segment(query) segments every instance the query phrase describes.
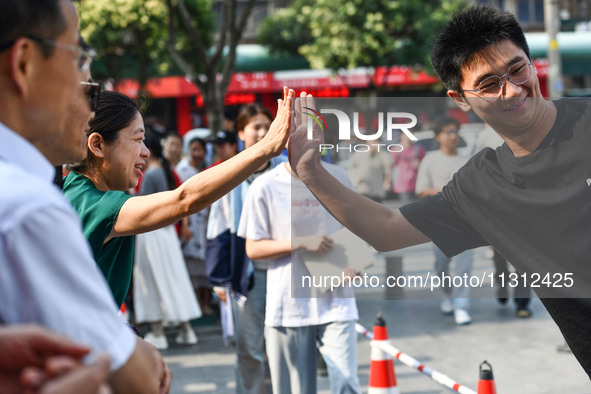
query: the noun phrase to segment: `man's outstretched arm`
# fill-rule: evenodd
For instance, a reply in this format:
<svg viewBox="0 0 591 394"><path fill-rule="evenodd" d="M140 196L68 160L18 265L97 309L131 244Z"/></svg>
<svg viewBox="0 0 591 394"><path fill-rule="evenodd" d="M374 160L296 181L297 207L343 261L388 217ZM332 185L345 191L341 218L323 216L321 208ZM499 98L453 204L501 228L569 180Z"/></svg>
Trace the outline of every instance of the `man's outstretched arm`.
<svg viewBox="0 0 591 394"><path fill-rule="evenodd" d="M302 115L302 107L314 108L314 101L312 97L304 92L295 101L295 127L292 127L292 133L289 143L289 153L291 166L299 177L327 210L347 228L370 244L379 251L389 251L431 241L430 239L406 220L399 210L392 210L347 188L326 171L320 162L320 145L323 141L323 137L318 129L314 128L313 139L309 140L307 136L308 132L306 120Z"/></svg>

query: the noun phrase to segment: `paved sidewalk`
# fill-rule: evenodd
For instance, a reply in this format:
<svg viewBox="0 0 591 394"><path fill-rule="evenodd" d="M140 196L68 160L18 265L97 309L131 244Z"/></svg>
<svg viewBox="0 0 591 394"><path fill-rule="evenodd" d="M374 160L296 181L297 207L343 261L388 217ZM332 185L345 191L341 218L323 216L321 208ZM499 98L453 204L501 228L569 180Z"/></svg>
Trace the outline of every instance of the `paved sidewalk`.
<svg viewBox="0 0 591 394"><path fill-rule="evenodd" d="M478 366L485 358L493 366L497 390L500 394L591 393L591 383L572 355L557 352L556 347L562 343L561 335L538 299L532 301L534 316L530 319L518 319L514 317L512 307L499 307L494 299L472 299L472 315L474 322L471 326L457 327L452 318L443 316L439 312L439 300L435 298L396 300L396 299L359 298L360 322L370 329L377 312L383 312L394 345L430 367L439 371L475 390L478 378ZM234 349L223 347L220 330L217 326L197 328L200 343L193 347L172 347L163 353L174 374L172 393L206 393L227 394L234 393ZM400 393L430 394L452 392L432 381L424 375L396 361L395 368ZM358 342L359 358L359 376L363 391L367 391L370 356L369 341L360 337ZM319 393L330 394L327 378L319 378Z"/></svg>
<svg viewBox="0 0 591 394"><path fill-rule="evenodd" d="M517 319L512 301L501 307L496 300L494 291L489 280L482 288L472 290L470 311L473 323L467 326L457 326L452 317L442 315L439 309L440 293L436 288L434 292L424 289L404 288L405 299L384 299L385 287L358 290L359 323L370 330L378 312L383 314L394 346L434 369L476 391L478 379L478 365L486 359L493 367L498 394L591 394L591 382L572 354L558 352L556 348L564 343L562 336L540 301L534 297L530 305L534 317L528 319ZM224 347L219 326L198 327L199 344L193 347L173 347L163 353L174 374L172 394L203 393L230 394L235 392L234 377L234 349ZM401 394L432 394L454 392L439 385L421 373L395 361L395 370ZM402 257L403 274L422 275L432 271L434 259L430 243L387 254ZM370 345L367 339L359 337L358 342L359 377L363 392L367 392L370 358ZM488 278L494 268L488 248L478 248L475 253L472 275ZM385 277L385 261L383 259L365 273L379 277L382 284ZM319 394L330 394L328 378L318 377ZM386 203L391 208L397 207L395 200Z"/></svg>

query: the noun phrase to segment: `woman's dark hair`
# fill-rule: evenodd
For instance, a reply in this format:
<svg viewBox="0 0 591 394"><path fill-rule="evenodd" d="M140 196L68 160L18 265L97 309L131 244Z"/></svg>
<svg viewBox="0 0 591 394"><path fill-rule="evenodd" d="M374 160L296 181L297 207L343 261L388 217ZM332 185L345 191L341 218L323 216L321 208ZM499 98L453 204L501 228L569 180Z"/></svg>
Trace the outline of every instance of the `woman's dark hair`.
<svg viewBox="0 0 591 394"><path fill-rule="evenodd" d="M161 137L154 132L149 132L151 133L146 134L144 143L149 150L151 155L159 160L165 173L168 185L168 190L172 190L176 188L176 181L171 167L169 161L165 158L163 154L163 150L161 142Z"/></svg>
<svg viewBox="0 0 591 394"><path fill-rule="evenodd" d="M96 132L101 135L104 141L108 144L117 140L121 130L129 126L140 111L140 108L136 101L127 96L117 92L107 91L103 91L100 96L94 118L89 121L89 129L86 131L87 137ZM71 169L77 172L83 172L87 170L89 162L92 160L93 154L88 150L87 158L82 162L77 163L70 166Z"/></svg>
<svg viewBox="0 0 591 394"><path fill-rule="evenodd" d="M236 124L236 131L244 130L246 126L255 115L261 114L266 115L271 122L273 120L272 116L269 110L261 105L257 103L249 104L241 106L237 119Z"/></svg>
<svg viewBox="0 0 591 394"><path fill-rule="evenodd" d="M509 40L522 49L529 59L530 54L528 45L522 29L513 14L487 5L472 7L455 15L442 30L436 39L432 50L431 59L432 66L446 88L460 92L462 91L459 84L462 78L462 68L471 61L482 50L501 41Z"/></svg>

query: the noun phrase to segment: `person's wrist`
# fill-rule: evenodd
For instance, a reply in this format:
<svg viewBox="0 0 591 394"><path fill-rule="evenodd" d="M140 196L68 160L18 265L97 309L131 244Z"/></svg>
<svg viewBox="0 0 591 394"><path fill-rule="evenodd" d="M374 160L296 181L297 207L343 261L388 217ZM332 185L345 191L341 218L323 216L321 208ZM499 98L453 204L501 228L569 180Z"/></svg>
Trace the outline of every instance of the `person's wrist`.
<svg viewBox="0 0 591 394"><path fill-rule="evenodd" d="M279 155L275 153L274 147L272 142L263 139L249 148L253 150L257 157L262 158L267 161L274 157Z"/></svg>
<svg viewBox="0 0 591 394"><path fill-rule="evenodd" d="M307 184L311 184L315 182L317 175L322 168L320 161L312 160L300 162L298 166L296 172L298 177L303 183Z"/></svg>

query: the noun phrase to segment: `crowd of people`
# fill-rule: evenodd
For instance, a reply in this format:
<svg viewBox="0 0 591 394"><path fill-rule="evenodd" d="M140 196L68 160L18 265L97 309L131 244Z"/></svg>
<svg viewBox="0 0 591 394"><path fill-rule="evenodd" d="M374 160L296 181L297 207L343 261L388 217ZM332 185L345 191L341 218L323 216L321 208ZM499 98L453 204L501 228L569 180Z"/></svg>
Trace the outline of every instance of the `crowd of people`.
<svg viewBox="0 0 591 394"><path fill-rule="evenodd" d="M490 244L522 273L572 273L577 286L542 299L585 371L591 372L587 327L590 306L585 294L589 203L587 187L591 164L585 150L590 141L586 130L591 114L586 101L543 101L522 29L512 15L487 6L473 7L455 16L436 39L431 60L450 97L465 111L472 110L505 141L497 150L486 148L467 160L456 153L459 124L451 117L433 123L440 150L426 155L404 140L405 154L394 158L401 180L370 185L369 192L391 186L408 204L394 211L359 193L343 169L320 160L322 136L317 128L310 140L304 109L315 108L313 96L284 88L275 117L259 104L246 105L239 111L235 128L214 134L215 162L205 164L209 146L200 136L156 135L147 133L138 103L121 93L101 91L101 84L92 80L89 66L95 52L79 37L77 12L70 0L0 0L0 197L0 393L168 393L173 378L159 350L168 346L163 327L170 322L182 325L176 342L191 345L198 341L189 321L212 312L210 300L212 289L221 301L232 305L236 330L236 388L239 393L265 393L265 363L267 358L274 393L315 393L317 351L326 362L332 392L359 393L354 322L359 318L352 289L294 289L294 282L307 273L305 253L325 254L333 248L332 234L345 226L379 250L387 251L430 241L435 242L436 271L446 272L452 255L458 255L456 270L470 273L470 249ZM467 289L444 289L443 313L454 313L457 324L469 324ZM144 339L117 315L133 283L136 320L150 324L150 331ZM516 295L518 316L527 317L526 297ZM376 158L384 174L391 174L392 157ZM55 166L60 170L57 179L63 190L54 186ZM346 266L343 273L353 278L358 273ZM501 290L497 295L506 302L508 295ZM284 152L289 140L289 163ZM245 148L238 152L238 138Z"/></svg>

